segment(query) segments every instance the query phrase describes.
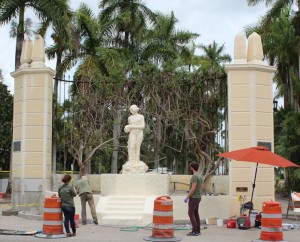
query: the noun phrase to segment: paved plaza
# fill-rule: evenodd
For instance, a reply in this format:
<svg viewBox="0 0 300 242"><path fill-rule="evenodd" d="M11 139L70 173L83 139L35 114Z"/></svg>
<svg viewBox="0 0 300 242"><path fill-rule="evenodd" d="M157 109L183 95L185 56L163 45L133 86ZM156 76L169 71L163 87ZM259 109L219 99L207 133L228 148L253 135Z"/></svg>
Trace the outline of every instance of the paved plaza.
<svg viewBox="0 0 300 242"><path fill-rule="evenodd" d="M110 242L140 242L152 236L152 230L150 226L140 227L124 227L116 226L94 225L90 220L90 224L84 225L80 224L77 230L77 236L68 238L52 239L52 241L67 241L65 240L83 242L87 241ZM226 228L226 224L222 227L215 225L204 225L206 228L202 230L201 236L194 237L186 236L189 230L188 220L187 222L180 225L175 224L174 233L176 238L180 239L180 241L222 242L250 242L260 238L260 229L252 228L248 230L230 229ZM18 216L3 216L1 211L9 209L10 204L8 203L0 202L0 231L6 230L11 231L22 231L31 232L39 230L42 228L42 221L23 218ZM0 242L13 241L38 241L48 240L50 239L40 238L30 235L0 235ZM284 241L291 242L300 242L300 229L294 230L295 229L283 232L284 237ZM285 218L287 202L283 200L283 223L295 224L296 222L293 213L289 211L289 219Z"/></svg>
<svg viewBox="0 0 300 242"><path fill-rule="evenodd" d="M88 241L115 242L138 242L145 241L144 238L150 237L152 233L151 228L139 227L118 227L88 224L83 226L81 223L77 231L77 236L68 238L51 239L55 241L66 241L66 240L82 242ZM208 225L207 228L202 230L201 236L197 237L190 237L185 235L189 232L189 230L187 225L175 225L174 233L176 238L178 238L182 241L225 242L229 241L232 242L241 242L252 241L259 238L260 234L260 230L255 228L247 230L231 229L226 228L226 226L220 227L216 225ZM0 216L0 229L16 230L29 232L41 229L42 225L42 221L24 219L16 216ZM28 235L0 235L0 241L31 241L46 240L46 239ZM300 230L292 230L290 231L284 231L284 240L290 242L298 242L300 237Z"/></svg>

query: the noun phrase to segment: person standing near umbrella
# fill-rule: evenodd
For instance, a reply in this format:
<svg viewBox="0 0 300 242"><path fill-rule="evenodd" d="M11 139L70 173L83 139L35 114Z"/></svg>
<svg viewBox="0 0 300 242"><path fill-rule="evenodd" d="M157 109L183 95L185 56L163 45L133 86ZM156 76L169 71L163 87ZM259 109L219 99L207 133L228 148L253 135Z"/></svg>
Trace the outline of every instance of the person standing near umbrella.
<svg viewBox="0 0 300 242"><path fill-rule="evenodd" d="M186 198L184 200L185 203L189 202L188 203L188 213L192 226L192 231L186 235L191 236L199 236L200 234L200 226L199 205L201 200L202 190L202 178L200 174L198 173L199 165L199 164L194 162L189 164L189 167L192 173L193 174L191 178L190 183L189 191Z"/></svg>

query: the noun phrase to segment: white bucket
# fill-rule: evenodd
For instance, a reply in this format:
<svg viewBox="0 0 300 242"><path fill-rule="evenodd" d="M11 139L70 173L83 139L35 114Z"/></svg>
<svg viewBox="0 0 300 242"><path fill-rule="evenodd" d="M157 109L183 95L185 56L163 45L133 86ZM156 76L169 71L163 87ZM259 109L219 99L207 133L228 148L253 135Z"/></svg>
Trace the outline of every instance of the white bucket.
<svg viewBox="0 0 300 242"><path fill-rule="evenodd" d="M257 216L258 214L258 212L252 211L250 213L250 221L251 227L255 227L256 214Z"/></svg>
<svg viewBox="0 0 300 242"><path fill-rule="evenodd" d="M223 225L223 219L217 219L217 226L222 227Z"/></svg>

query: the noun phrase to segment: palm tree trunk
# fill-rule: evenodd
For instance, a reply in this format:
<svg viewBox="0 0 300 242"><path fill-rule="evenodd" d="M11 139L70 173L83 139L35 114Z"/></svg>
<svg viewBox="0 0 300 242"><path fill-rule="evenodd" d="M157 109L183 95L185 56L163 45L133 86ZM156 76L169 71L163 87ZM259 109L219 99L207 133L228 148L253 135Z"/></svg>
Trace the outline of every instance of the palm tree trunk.
<svg viewBox="0 0 300 242"><path fill-rule="evenodd" d="M156 128L156 137L155 154L154 152L155 156L155 168L158 168L160 166L159 162L160 158L160 154L161 140L161 116L159 115L157 119Z"/></svg>
<svg viewBox="0 0 300 242"><path fill-rule="evenodd" d="M293 82L291 72L291 68L292 68L291 66L288 70L288 75L287 73L288 77L289 89L289 93L290 103L292 107L296 107L295 104L294 93Z"/></svg>
<svg viewBox="0 0 300 242"><path fill-rule="evenodd" d="M116 174L118 171L118 161L119 143L119 139L121 131L122 110L122 109L121 105L117 105L117 110L114 116L114 120L113 135L114 140L113 141L113 150L111 166L111 172L112 174Z"/></svg>
<svg viewBox="0 0 300 242"><path fill-rule="evenodd" d="M17 70L20 66L20 61L22 49L22 47L24 39L24 21L25 5L21 6L20 5L19 20L17 31L16 45L15 60L15 70Z"/></svg>
<svg viewBox="0 0 300 242"><path fill-rule="evenodd" d="M53 92L53 100L52 105L53 103L52 110L52 170L54 174L56 173L56 169L57 159L56 155L57 151L56 134L59 133L55 131L57 131L57 127L56 123L57 119L57 112L58 92L58 80L62 78L62 74L57 71L55 76ZM57 51L57 57L56 66L56 70L58 70L58 68L60 65L62 61L62 51ZM64 171L65 169L65 161L64 163Z"/></svg>

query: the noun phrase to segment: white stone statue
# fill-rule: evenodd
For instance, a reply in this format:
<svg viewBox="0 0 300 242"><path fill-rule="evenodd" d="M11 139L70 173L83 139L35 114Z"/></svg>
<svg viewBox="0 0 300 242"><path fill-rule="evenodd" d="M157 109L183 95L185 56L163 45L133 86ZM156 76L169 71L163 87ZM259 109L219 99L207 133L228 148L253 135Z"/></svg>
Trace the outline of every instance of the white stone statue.
<svg viewBox="0 0 300 242"><path fill-rule="evenodd" d="M124 131L129 134L128 143L128 161L123 166L122 174L130 174L143 173L148 170L148 167L144 162L140 161L140 150L141 144L143 140L143 130L145 127L145 123L144 116L138 113L139 109L136 105L131 105L129 109L132 115L129 116L128 121L128 125L125 126Z"/></svg>
<svg viewBox="0 0 300 242"><path fill-rule="evenodd" d="M128 162L139 162L140 160L140 149L143 138L143 130L145 126L144 116L138 113L139 109L136 105L132 105L131 107L130 105L130 111L132 115L128 118L128 125L125 126L124 130L127 134L129 131L128 146Z"/></svg>

